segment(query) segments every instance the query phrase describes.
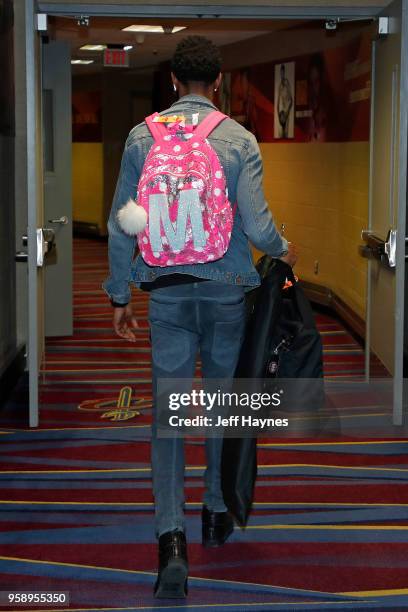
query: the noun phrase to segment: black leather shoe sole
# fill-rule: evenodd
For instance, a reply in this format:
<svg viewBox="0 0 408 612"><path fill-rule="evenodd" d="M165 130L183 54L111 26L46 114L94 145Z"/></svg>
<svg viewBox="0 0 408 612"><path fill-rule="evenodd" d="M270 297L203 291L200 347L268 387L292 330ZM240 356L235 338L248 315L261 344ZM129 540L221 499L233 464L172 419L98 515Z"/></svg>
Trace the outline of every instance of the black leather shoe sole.
<svg viewBox="0 0 408 612"><path fill-rule="evenodd" d="M206 548L215 548L223 545L234 531L234 526L232 522L231 525L226 528L215 528L207 527L203 524L202 533L202 545Z"/></svg>
<svg viewBox="0 0 408 612"><path fill-rule="evenodd" d="M168 565L163 569L156 583L154 594L156 598L160 598L177 599L186 597L188 590L187 586L188 566L186 562L183 559L177 558L169 561Z"/></svg>

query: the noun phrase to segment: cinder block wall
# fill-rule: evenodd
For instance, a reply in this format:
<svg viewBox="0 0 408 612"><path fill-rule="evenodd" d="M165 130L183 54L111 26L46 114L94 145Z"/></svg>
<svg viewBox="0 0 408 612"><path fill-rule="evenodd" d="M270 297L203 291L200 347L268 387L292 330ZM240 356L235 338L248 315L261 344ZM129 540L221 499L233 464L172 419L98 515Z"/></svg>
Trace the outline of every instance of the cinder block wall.
<svg viewBox="0 0 408 612"><path fill-rule="evenodd" d="M350 143L302 144L275 144L265 143L260 145L264 163L264 187L268 202L278 224L285 223L287 238L297 243L302 251L296 271L302 279L328 287L332 290L361 317L365 317L366 281L366 261L358 253L358 246L361 241L361 231L367 227L368 200L369 144L364 142Z"/></svg>

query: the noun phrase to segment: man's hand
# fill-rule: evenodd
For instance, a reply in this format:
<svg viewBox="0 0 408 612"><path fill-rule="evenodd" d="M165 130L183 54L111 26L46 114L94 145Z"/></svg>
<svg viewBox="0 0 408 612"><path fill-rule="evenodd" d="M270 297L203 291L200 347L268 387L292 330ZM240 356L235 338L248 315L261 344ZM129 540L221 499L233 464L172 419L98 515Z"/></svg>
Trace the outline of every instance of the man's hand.
<svg viewBox="0 0 408 612"><path fill-rule="evenodd" d="M133 313L131 304L126 305L128 306L122 307L115 307L113 317L113 327L115 331L118 336L131 342L136 342L135 330L139 328L137 320Z"/></svg>
<svg viewBox="0 0 408 612"><path fill-rule="evenodd" d="M279 258L282 261L286 263L292 267L296 264L298 258L299 252L297 247L292 243L288 243L288 252L286 255Z"/></svg>

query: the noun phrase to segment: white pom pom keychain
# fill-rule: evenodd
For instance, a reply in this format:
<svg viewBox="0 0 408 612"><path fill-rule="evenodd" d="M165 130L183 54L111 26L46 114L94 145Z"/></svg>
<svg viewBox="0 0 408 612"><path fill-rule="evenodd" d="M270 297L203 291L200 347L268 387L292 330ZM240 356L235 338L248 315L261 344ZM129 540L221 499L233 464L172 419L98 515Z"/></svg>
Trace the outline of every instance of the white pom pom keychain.
<svg viewBox="0 0 408 612"><path fill-rule="evenodd" d="M147 222L147 213L144 208L136 203L133 199L129 199L127 203L120 209L117 215L118 222L121 228L126 234L135 235L141 232L146 228Z"/></svg>

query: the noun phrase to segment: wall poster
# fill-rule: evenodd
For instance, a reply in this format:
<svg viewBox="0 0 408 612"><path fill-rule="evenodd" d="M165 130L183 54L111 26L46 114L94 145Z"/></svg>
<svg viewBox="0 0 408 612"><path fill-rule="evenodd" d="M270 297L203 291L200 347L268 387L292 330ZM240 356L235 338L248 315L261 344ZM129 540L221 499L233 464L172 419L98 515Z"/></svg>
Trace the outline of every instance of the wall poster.
<svg viewBox="0 0 408 612"><path fill-rule="evenodd" d="M279 63L275 65L275 81L274 104L274 137L281 139L289 139L294 138L295 95L295 62L288 62L286 63Z"/></svg>
<svg viewBox="0 0 408 612"><path fill-rule="evenodd" d="M73 142L102 142L102 96L100 91L80 91L74 90L72 93L72 114Z"/></svg>
<svg viewBox="0 0 408 612"><path fill-rule="evenodd" d="M371 73L371 34L361 34L345 45L315 53L298 56L236 69L224 75L223 89L217 101L221 109L252 132L260 142L290 141L295 142L336 142L369 141Z"/></svg>

